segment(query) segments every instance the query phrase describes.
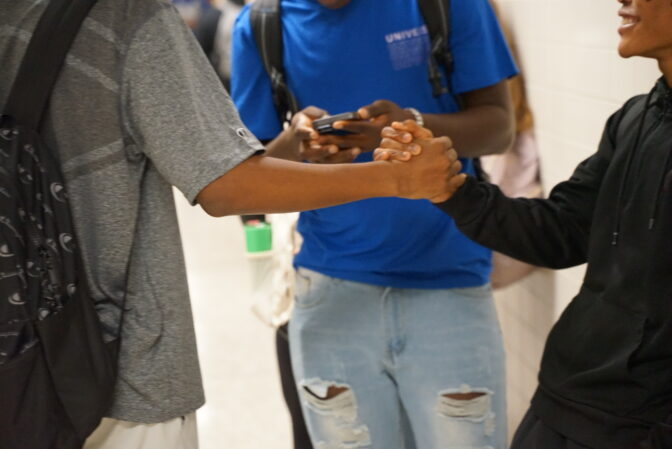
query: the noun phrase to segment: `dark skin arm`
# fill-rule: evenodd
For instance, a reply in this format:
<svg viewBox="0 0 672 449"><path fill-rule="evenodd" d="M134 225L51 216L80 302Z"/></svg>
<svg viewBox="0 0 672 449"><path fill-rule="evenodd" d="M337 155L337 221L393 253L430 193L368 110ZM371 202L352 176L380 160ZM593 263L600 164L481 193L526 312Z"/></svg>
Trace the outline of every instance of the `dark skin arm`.
<svg viewBox="0 0 672 449"><path fill-rule="evenodd" d="M462 96L463 106L463 111L450 115L449 119L445 119L445 114L423 114L425 126L438 136L445 135L450 136L461 157L473 158L490 154L500 154L505 152L512 146L515 135L515 119L507 80L495 85L467 93Z"/></svg>
<svg viewBox="0 0 672 449"><path fill-rule="evenodd" d="M463 106L460 112L448 114L422 114L426 127L437 136L449 136L459 150L459 156L471 158L491 154L504 153L512 144L515 132L514 116L507 81L503 81L495 85L465 93L460 96ZM379 100L370 105L362 107L357 111L363 120L335 122L334 127L355 132L357 134L346 136L320 136L317 142L324 146L335 145L341 148L359 147L366 151L372 150L379 146L382 129L395 121L402 121L414 118L410 112L387 100Z"/></svg>
<svg viewBox="0 0 672 449"><path fill-rule="evenodd" d="M421 154L408 162L374 162L362 164L343 164L321 165L286 161L266 156L253 156L208 185L198 194L197 201L208 214L215 216L260 213L277 213L316 209L369 198L397 196L410 199L428 199L434 202L445 201L458 185L454 177L461 167L448 138L439 138L420 142Z"/></svg>

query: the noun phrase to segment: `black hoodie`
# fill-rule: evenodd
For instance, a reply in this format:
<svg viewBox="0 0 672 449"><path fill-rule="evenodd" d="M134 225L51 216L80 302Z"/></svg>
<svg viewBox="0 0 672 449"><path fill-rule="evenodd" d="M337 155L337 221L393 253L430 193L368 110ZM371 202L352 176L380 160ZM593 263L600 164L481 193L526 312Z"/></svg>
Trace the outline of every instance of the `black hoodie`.
<svg viewBox="0 0 672 449"><path fill-rule="evenodd" d="M638 449L642 447L672 449L672 271L672 89L661 79L648 96L634 97L609 119L597 153L581 163L569 180L557 185L546 200L506 198L495 186L470 178L454 197L439 207L454 218L462 232L479 243L529 263L552 268L565 268L588 262L582 287L553 328L546 344L539 376L539 387L532 402L532 409L547 425L571 439L595 449ZM648 438L648 447L639 445Z"/></svg>

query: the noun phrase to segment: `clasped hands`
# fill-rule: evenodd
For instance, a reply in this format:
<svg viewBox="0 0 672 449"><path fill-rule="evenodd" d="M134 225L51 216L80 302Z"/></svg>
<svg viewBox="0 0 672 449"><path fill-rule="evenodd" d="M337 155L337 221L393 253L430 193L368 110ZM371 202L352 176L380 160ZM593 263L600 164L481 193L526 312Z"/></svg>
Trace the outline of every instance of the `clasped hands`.
<svg viewBox="0 0 672 449"><path fill-rule="evenodd" d="M417 157L426 157L430 160L436 159L436 163L446 163L445 178L440 180L443 190L439 195L427 198L436 204L447 200L466 182L467 174L461 173L462 165L449 137L435 138L430 130L420 126L413 120L406 120L402 122L394 122L389 126L384 128L381 133L382 138L380 143L380 147L374 150L374 161L390 161L394 163L401 163L408 162Z"/></svg>

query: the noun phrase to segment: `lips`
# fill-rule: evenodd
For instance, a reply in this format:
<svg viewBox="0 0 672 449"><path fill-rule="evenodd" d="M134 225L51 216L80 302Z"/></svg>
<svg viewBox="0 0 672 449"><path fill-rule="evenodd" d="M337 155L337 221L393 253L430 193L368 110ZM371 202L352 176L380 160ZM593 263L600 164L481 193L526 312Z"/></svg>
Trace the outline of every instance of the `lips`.
<svg viewBox="0 0 672 449"><path fill-rule="evenodd" d="M624 34L625 33L634 27L640 22L640 18L623 10L619 12L619 16L622 18L622 22L619 28L619 34Z"/></svg>

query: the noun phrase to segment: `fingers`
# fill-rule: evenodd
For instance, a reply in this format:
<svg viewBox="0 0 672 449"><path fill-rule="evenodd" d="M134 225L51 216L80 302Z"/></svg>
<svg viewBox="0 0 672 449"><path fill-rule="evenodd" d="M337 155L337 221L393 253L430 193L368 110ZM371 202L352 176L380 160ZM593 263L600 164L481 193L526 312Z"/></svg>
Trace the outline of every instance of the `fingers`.
<svg viewBox="0 0 672 449"><path fill-rule="evenodd" d="M413 120L406 120L402 122L392 122L391 127L397 131L411 133L414 138L421 139L429 139L433 138L433 133L428 129L420 126Z"/></svg>
<svg viewBox="0 0 672 449"><path fill-rule="evenodd" d="M384 114L389 113L392 109L394 103L386 100L378 100L371 104L358 109L358 113L361 118L365 120L374 117Z"/></svg>
<svg viewBox="0 0 672 449"><path fill-rule="evenodd" d="M310 126L297 126L295 129L295 133L298 138L303 141L309 140L313 141L319 138L319 134Z"/></svg>
<svg viewBox="0 0 672 449"><path fill-rule="evenodd" d="M458 155L456 151L452 146L452 141L447 137L443 136L441 137L432 139L423 143L423 145L428 146L431 151L435 153L441 153L445 152L452 163L458 159Z"/></svg>
<svg viewBox="0 0 672 449"><path fill-rule="evenodd" d="M346 149L341 149L336 145L333 144L327 145L312 144L302 147L301 152L302 159L315 163L339 163L350 162L356 158L363 151L358 147L354 147Z"/></svg>
<svg viewBox="0 0 672 449"><path fill-rule="evenodd" d="M356 134L365 134L374 131L378 132L379 127L380 126L367 120L350 120L346 121L338 121L334 122L332 126L334 129L341 130L349 131Z"/></svg>
<svg viewBox="0 0 672 449"><path fill-rule="evenodd" d="M308 106L298 113L306 114L305 115L314 120L315 119L322 117L328 114L327 111L317 107L313 106Z"/></svg>
<svg viewBox="0 0 672 449"><path fill-rule="evenodd" d="M457 160L453 162L452 163L449 170L449 177L451 178L457 176L462 170L462 163L458 160Z"/></svg>
<svg viewBox="0 0 672 449"><path fill-rule="evenodd" d="M466 181L469 175L462 173L450 179L448 183L449 190L453 192L452 193L456 192L459 188L463 186Z"/></svg>
<svg viewBox="0 0 672 449"><path fill-rule="evenodd" d="M292 120L294 133L302 140L314 140L319 138L319 134L314 129L312 125L313 119L309 116L302 112L298 112Z"/></svg>
<svg viewBox="0 0 672 449"><path fill-rule="evenodd" d="M379 148L374 151L374 161L398 161L405 162L409 161L412 157L411 153L406 151L392 150L381 148Z"/></svg>
<svg viewBox="0 0 672 449"><path fill-rule="evenodd" d="M404 132L401 133L390 128L386 128L382 134L389 137L384 137L381 141L380 147L374 151L374 160L389 160L408 161L410 156L417 156L421 154L423 150L423 145L429 145L433 153L441 153L445 152L447 157L451 164L458 161L458 154L452 147L452 143L448 137L435 138L421 144L417 142L407 143L398 142L398 139L406 140L411 135ZM458 172L461 168L461 164L459 164Z"/></svg>
<svg viewBox="0 0 672 449"><path fill-rule="evenodd" d="M467 176L466 174L459 174L449 179L446 186L446 192L438 196L428 199L433 203L441 203L446 201L452 197L464 184L466 182Z"/></svg>
<svg viewBox="0 0 672 449"><path fill-rule="evenodd" d="M340 135L327 134L323 135L320 135L313 143L323 146L331 145L335 145L341 149L346 149L356 147L361 147L364 140L365 136L358 134Z"/></svg>
<svg viewBox="0 0 672 449"><path fill-rule="evenodd" d="M405 143L401 143L395 140L388 138L383 138L381 141L380 147L386 149L397 150L401 151L408 152L415 156L421 154L422 148L420 144L416 143L411 143L407 144Z"/></svg>
<svg viewBox="0 0 672 449"><path fill-rule="evenodd" d="M382 129L381 136L383 138L393 139L399 142L406 143L410 143L413 139L414 136L410 132L397 130L389 126Z"/></svg>
<svg viewBox="0 0 672 449"><path fill-rule="evenodd" d="M416 142L412 142L413 137L412 134L406 132L398 131L390 127L385 127L381 133L382 138L380 146L383 149L397 150L393 159L406 161L407 159L405 154L400 157L399 152L409 153L413 156L419 156L422 152L422 146Z"/></svg>
<svg viewBox="0 0 672 449"><path fill-rule="evenodd" d="M376 161L386 161L390 160L391 156L391 152L387 150L380 148L377 149L373 151L373 160Z"/></svg>
<svg viewBox="0 0 672 449"><path fill-rule="evenodd" d="M314 106L308 106L296 114L295 115L292 120L294 131L301 140L313 140L318 139L319 135L313 128L312 122L316 119L326 115L327 111Z"/></svg>
<svg viewBox="0 0 672 449"><path fill-rule="evenodd" d="M301 148L300 153L303 159L309 161L314 162L319 161L329 156L337 153L339 149L337 145L330 144L328 145L321 145L314 142L304 144Z"/></svg>
<svg viewBox="0 0 672 449"><path fill-rule="evenodd" d="M450 148L447 153L447 155L448 157L451 162L457 162L459 157L455 149L451 148Z"/></svg>
<svg viewBox="0 0 672 449"><path fill-rule="evenodd" d="M359 154L361 154L361 148L350 148L352 149L341 150L334 154L329 156L322 161L322 163L332 163L330 164L339 163L348 163L354 161Z"/></svg>

